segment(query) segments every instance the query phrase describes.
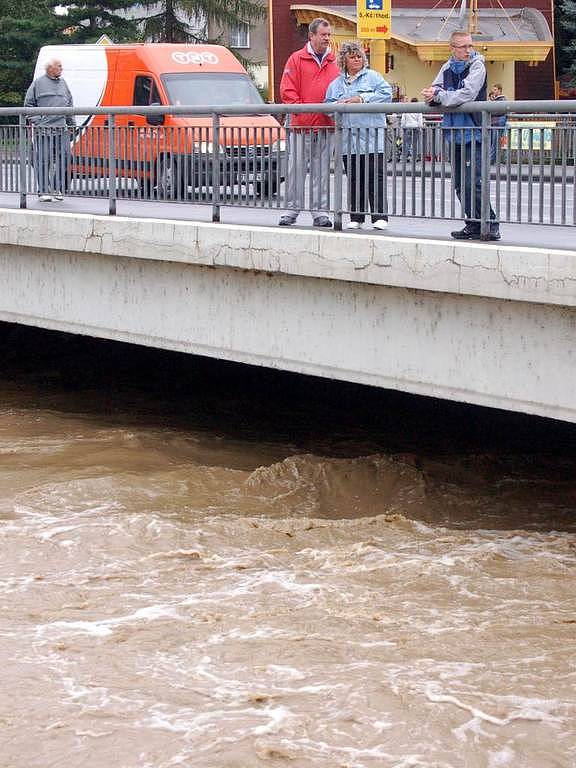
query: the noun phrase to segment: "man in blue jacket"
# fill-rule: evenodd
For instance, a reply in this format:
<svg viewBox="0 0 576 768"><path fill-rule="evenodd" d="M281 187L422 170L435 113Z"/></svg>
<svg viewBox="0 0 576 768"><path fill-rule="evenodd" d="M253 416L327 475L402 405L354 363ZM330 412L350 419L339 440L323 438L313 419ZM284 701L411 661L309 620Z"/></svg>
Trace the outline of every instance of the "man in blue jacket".
<svg viewBox="0 0 576 768"><path fill-rule="evenodd" d="M459 240L480 239L481 194L482 190L480 113L449 112L444 114L443 121L447 141L453 145L454 155L453 175L456 194L461 204L466 221L464 229L451 232L453 238ZM441 68L431 86L421 92L427 104L454 107L473 101L486 101L487 81L484 57L474 51L471 35L464 31L454 31L450 39L451 57ZM490 206L490 229L488 238L495 241L500 239L499 226L494 212Z"/></svg>

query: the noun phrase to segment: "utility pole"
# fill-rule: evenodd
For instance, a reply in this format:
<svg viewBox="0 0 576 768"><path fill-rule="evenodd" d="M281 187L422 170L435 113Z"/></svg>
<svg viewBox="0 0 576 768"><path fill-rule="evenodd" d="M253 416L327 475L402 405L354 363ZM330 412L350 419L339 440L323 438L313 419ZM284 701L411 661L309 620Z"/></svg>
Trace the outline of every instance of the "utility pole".
<svg viewBox="0 0 576 768"><path fill-rule="evenodd" d="M268 98L269 102L274 102L275 98L275 86L274 79L275 75L274 62L274 34L273 15L272 0L268 0Z"/></svg>
<svg viewBox="0 0 576 768"><path fill-rule="evenodd" d="M478 33L478 0L470 0L469 14L468 25L468 30L471 36Z"/></svg>

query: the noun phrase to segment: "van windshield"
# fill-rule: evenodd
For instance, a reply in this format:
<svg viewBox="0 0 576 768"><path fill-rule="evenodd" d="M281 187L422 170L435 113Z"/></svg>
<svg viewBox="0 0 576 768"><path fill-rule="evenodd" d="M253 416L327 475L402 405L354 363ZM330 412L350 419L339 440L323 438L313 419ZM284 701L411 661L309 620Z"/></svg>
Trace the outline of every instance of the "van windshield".
<svg viewBox="0 0 576 768"><path fill-rule="evenodd" d="M176 106L183 105L187 106L210 105L263 105L263 100L255 86L246 74L238 73L188 73L162 74L162 79L170 104Z"/></svg>

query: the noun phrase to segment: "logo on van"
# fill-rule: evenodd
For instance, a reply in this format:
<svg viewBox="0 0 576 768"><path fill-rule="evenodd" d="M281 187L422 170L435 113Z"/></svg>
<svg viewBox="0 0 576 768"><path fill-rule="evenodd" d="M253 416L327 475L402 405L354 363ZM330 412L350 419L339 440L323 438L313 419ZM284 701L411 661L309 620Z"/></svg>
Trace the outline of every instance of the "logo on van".
<svg viewBox="0 0 576 768"><path fill-rule="evenodd" d="M219 59L217 55L211 52L206 51L204 52L192 52L179 51L172 53L173 60L180 64L208 64L215 65L219 63Z"/></svg>

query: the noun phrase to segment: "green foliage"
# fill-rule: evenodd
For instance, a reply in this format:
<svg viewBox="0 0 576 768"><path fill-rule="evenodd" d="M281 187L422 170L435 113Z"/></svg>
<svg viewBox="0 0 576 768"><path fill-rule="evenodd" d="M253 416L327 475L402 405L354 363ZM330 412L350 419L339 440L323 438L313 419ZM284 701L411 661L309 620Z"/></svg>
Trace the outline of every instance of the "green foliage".
<svg viewBox="0 0 576 768"><path fill-rule="evenodd" d="M266 13L262 4L256 0L163 0L159 2L150 0L138 3L143 9L153 12L142 19L144 38L159 42L203 42L222 43L221 36L209 38L208 27L233 27L242 22L251 22L263 19Z"/></svg>
<svg viewBox="0 0 576 768"><path fill-rule="evenodd" d="M137 24L118 13L134 6L136 0L109 0L105 2L95 2L91 0L81 3L69 3L56 0L0 0L0 48L2 55L0 62L0 106L21 106L27 88L32 80L36 59L40 47L48 44L93 42L105 32L116 42L137 39ZM69 12L63 15L55 14L54 9L59 4Z"/></svg>
<svg viewBox="0 0 576 768"><path fill-rule="evenodd" d="M105 33L115 42L120 42L147 39L159 42L206 42L223 43L222 32L210 39L207 31L235 26L241 22L253 22L265 18L265 10L260 0L170 0L156 1L121 0L70 2L63 0L0 0L0 48L2 55L0 62L0 106L18 106L22 104L25 92L31 82L38 51L43 45L62 43L92 43ZM53 11L57 5L66 9L67 14L57 14Z"/></svg>
<svg viewBox="0 0 576 768"><path fill-rule="evenodd" d="M12 1L0 0L0 48L2 55L0 62L0 107L21 106L27 87L31 82L38 50L42 45L57 42L58 22L51 10L52 3L41 0L24 0Z"/></svg>
<svg viewBox="0 0 576 768"><path fill-rule="evenodd" d="M573 80L576 81L576 2L573 0L561 0L554 4L555 8L556 48L556 57L557 71L559 76L566 75L572 75Z"/></svg>
<svg viewBox="0 0 576 768"><path fill-rule="evenodd" d="M131 10L137 5L136 0L110 0L103 2L96 0L84 0L84 2L62 2L62 0L52 0L51 5L65 8L67 13L59 17L66 42L73 43L89 43L94 42L103 34L107 34L115 43L133 41L138 39L138 28L136 22L127 16L125 12Z"/></svg>

